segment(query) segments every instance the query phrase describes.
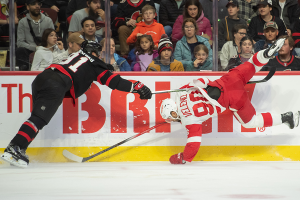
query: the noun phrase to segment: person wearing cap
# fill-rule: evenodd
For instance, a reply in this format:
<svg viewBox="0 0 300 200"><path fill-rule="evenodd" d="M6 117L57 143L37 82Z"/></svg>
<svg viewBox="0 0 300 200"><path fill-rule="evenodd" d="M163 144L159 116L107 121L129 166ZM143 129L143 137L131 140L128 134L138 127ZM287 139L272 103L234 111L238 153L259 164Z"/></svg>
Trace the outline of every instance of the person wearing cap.
<svg viewBox="0 0 300 200"><path fill-rule="evenodd" d="M255 17L252 18L248 29L248 35L256 42L262 39L264 40L265 38L263 30L264 26L266 22L273 21L277 24L279 33L278 32L278 36L285 35L286 35L286 28L282 20L278 17L274 16L271 14L272 8L272 0L259 0L258 4L257 5L254 9L258 9L259 13L259 15Z"/></svg>
<svg viewBox="0 0 300 200"><path fill-rule="evenodd" d="M48 124L56 112L65 97L71 97L74 107L76 103L75 100L87 91L95 80L102 85L105 85L114 91L114 89L125 92L138 93L141 100L142 99L150 99L152 96L151 90L141 82L137 81L131 81L124 79L119 75L112 72L113 66L105 63L98 58L100 51L100 45L94 42L86 41L80 37L80 33L73 33L68 39L69 44L72 54L64 61L57 64L53 64L36 76L32 84L32 110L31 115L28 120L23 123L15 136L4 151L0 158L16 166L26 168L29 163L29 159L26 153L27 148L37 135L42 128ZM100 112L101 108L96 107L94 108Z"/></svg>
<svg viewBox="0 0 300 200"><path fill-rule="evenodd" d="M293 55L293 51L295 43L292 37L287 35L283 35L285 36L281 36L277 39L281 38L285 38L284 44L283 45L276 56L274 55L270 60L267 65L265 65L262 69L262 71L269 71L271 67L276 67L276 71L300 71L300 57L298 56Z"/></svg>
<svg viewBox="0 0 300 200"><path fill-rule="evenodd" d="M26 14L26 17L22 18L19 22L17 32L17 39L16 60L16 64L20 70L29 70L29 55L36 51L36 47L40 44L42 35L44 31L48 28L54 29L53 21L42 13L40 12L41 4L41 0L27 0L26 3L27 10L30 12ZM32 32L30 31L30 27L32 27Z"/></svg>
<svg viewBox="0 0 300 200"><path fill-rule="evenodd" d="M264 28L264 35L266 39L257 41L254 46L254 51L257 52L259 51L267 48L277 39L279 31L278 32L278 27L276 23L277 22L272 21L268 21L270 22L265 23Z"/></svg>
<svg viewBox="0 0 300 200"><path fill-rule="evenodd" d="M219 51L220 51L225 43L225 42L230 41L232 41L234 38L232 34L232 30L235 25L238 24L242 24L247 25L246 21L243 19L239 18L239 5L237 0L229 0L226 6L227 8L228 14L225 18L220 21L219 20L218 29L218 41Z"/></svg>
<svg viewBox="0 0 300 200"><path fill-rule="evenodd" d="M167 38L163 36L160 40L158 46L158 50L159 56L152 61L149 65L147 69L147 71L184 71L184 69L183 64L172 57L173 47L173 45L171 41Z"/></svg>
<svg viewBox="0 0 300 200"><path fill-rule="evenodd" d="M295 0L273 0L273 6L272 13L273 15L282 19L287 29L288 36L289 35L290 35L296 31L297 21L299 21L300 12L300 8L298 2Z"/></svg>

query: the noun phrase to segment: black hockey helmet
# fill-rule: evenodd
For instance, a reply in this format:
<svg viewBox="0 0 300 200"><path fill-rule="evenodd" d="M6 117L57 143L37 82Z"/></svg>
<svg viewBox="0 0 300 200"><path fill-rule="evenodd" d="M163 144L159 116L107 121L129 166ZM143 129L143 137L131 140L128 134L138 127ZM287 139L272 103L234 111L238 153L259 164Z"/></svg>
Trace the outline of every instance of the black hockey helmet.
<svg viewBox="0 0 300 200"><path fill-rule="evenodd" d="M81 45L81 47L83 51L84 52L90 54L92 54L94 52L97 56L97 58L100 54L102 47L101 49L101 45L94 41L89 41L85 40Z"/></svg>

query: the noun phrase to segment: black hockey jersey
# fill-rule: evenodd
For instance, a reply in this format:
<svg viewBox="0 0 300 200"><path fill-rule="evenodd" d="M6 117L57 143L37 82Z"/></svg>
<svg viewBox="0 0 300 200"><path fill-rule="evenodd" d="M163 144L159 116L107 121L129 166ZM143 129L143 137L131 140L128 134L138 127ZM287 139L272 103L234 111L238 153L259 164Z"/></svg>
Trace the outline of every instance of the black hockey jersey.
<svg viewBox="0 0 300 200"><path fill-rule="evenodd" d="M70 77L72 81L72 88L70 89L70 93L73 99L77 98L88 90L93 81L98 81L100 84L105 85L112 89L117 89L121 91L130 92L133 83L120 77L120 75L110 72L108 68L106 63L95 57L89 54L86 54L81 50L77 52L70 55L68 59L58 64L52 64L47 68L55 68L64 74Z"/></svg>
<svg viewBox="0 0 300 200"><path fill-rule="evenodd" d="M125 23L131 19L137 20L138 18L142 13L141 11L144 6L148 4L154 7L155 9L154 1L152 0L141 0L137 3L136 4L131 2L130 0L121 0L121 1L118 6L117 11L116 17L113 22L114 27L117 29L121 26L127 24Z"/></svg>
<svg viewBox="0 0 300 200"><path fill-rule="evenodd" d="M280 60L279 56L275 56L274 58L270 59L268 63L262 69L262 71L269 71L270 66L272 67L276 67L276 71L283 71L287 70L296 71L300 71L300 58L297 56L292 55L290 60L288 62L284 62Z"/></svg>

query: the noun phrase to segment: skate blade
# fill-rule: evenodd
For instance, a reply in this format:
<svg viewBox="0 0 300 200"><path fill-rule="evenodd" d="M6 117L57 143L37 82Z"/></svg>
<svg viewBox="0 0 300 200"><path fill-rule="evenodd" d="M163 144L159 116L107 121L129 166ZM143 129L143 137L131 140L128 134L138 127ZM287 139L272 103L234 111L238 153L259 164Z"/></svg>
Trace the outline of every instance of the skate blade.
<svg viewBox="0 0 300 200"><path fill-rule="evenodd" d="M18 167L22 168L26 168L28 165L25 161L21 160L18 160L18 161L14 159L10 153L4 152L6 153L2 154L0 158L4 161L10 163L10 164L15 166Z"/></svg>

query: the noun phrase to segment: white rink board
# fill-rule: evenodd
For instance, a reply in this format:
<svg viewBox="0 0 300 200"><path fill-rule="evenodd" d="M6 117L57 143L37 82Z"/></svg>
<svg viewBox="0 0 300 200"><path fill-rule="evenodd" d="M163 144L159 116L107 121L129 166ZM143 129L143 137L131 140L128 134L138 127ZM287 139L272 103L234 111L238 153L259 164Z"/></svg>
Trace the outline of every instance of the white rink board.
<svg viewBox="0 0 300 200"><path fill-rule="evenodd" d="M86 95L82 95L79 99L79 130L77 134L63 134L62 105L59 109L51 121L38 135L30 147L62 147L85 146L110 146L135 134L133 130L134 121L132 112L129 108L129 103L134 101L134 95L129 93L127 96L127 131L124 133L111 133L111 122L110 118L111 100L111 91L108 87L95 83L101 92L101 98L99 104L104 108L106 115L106 119L102 128L98 131L91 133L82 133L81 122L87 120L89 115L86 111L82 110L81 106L87 99ZM18 75L1 76L0 83L0 148L4 148L17 132L21 125L30 115L30 101L28 97L23 98L23 112L19 112L19 89L21 83L23 88L22 94L27 93L31 93L31 84L35 76L31 75L24 76ZM212 119L212 132L208 134L203 134L202 146L230 146L235 145L239 146L272 145L300 145L300 139L299 128L291 130L284 125L277 126L272 128L267 128L261 133L257 128L255 132L241 132L241 126L234 118L233 123L233 132L218 132L218 117ZM274 75L268 82L264 83L256 84L253 94L252 102L257 112L272 112L281 113L293 110L300 110L300 95L298 91L298 85L300 85L300 75ZM185 146L186 142L186 130L179 124L173 124L171 128L171 133L156 133L155 130L131 141L124 144L124 146ZM145 76L146 72L141 76L134 76L122 74L124 78L132 80L140 80L154 92L156 82L170 82L170 89L176 89L189 82L194 78L200 78L200 76ZM149 111L150 127L155 125L155 94L146 104L145 108ZM11 89L11 101L12 108L11 113L8 113L9 90L7 84L15 84ZM256 76L251 80L259 80L265 77L264 76ZM209 80L215 80L220 76L208 76ZM176 94L171 93L171 97Z"/></svg>

